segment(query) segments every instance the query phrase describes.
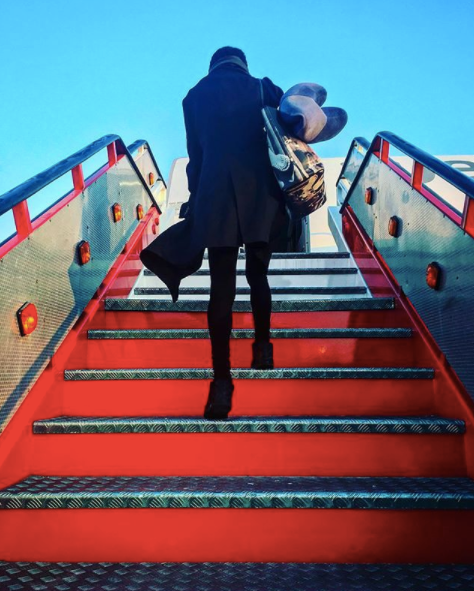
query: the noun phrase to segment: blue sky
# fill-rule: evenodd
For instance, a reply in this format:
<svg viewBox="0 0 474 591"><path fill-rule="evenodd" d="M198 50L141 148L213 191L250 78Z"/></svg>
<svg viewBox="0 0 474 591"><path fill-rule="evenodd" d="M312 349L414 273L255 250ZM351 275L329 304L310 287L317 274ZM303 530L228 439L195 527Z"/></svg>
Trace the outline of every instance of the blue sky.
<svg viewBox="0 0 474 591"><path fill-rule="evenodd" d="M139 138L148 140L165 177L174 158L185 155L185 140L181 102L188 89L206 74L210 56L221 45L235 45L246 51L252 75L268 76L285 90L297 82L312 81L324 85L328 91L327 105L342 106L349 112L349 123L339 137L317 147L321 157L344 156L353 137L361 135L371 139L378 130L390 130L433 154L473 154L474 126L472 99L474 94L472 32L474 4L471 0L418 0L390 2L379 0L309 0L300 3L293 0L141 0L137 3L123 0L2 0L1 5L0 40L0 194L107 133L119 133L128 144Z"/></svg>

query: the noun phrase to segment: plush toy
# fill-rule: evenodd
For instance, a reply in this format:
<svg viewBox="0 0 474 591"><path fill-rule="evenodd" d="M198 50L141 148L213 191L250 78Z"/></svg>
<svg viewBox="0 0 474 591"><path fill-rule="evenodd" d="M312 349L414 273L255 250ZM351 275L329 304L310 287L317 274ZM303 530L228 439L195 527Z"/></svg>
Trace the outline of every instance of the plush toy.
<svg viewBox="0 0 474 591"><path fill-rule="evenodd" d="M281 121L290 132L306 143L315 143L328 140L336 136L346 125L348 117L344 109L336 107L322 107L327 97L327 91L321 86L314 83L299 83L290 88L283 96L280 102L279 111Z"/></svg>

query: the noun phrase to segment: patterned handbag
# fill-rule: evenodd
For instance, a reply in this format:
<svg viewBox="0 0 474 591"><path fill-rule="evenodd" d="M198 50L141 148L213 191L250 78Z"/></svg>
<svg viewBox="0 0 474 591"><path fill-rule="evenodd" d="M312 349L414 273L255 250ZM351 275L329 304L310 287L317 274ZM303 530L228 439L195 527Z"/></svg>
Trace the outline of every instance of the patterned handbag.
<svg viewBox="0 0 474 591"><path fill-rule="evenodd" d="M279 122L277 109L264 105L263 88L261 80L260 86L262 105L262 112L266 134L270 161L276 178L284 195L286 205L293 219L298 219L308 215L320 208L326 201L324 178L324 167L316 153L304 142L289 135Z"/></svg>

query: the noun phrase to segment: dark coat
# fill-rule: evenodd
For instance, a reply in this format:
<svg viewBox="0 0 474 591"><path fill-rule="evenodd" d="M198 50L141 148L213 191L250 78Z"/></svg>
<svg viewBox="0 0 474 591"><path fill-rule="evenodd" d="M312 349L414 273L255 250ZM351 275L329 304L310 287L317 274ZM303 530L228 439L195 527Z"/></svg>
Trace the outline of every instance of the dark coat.
<svg viewBox="0 0 474 591"><path fill-rule="evenodd" d="M189 160L187 172L190 195L189 203L191 215L199 217L199 224L194 228L196 241L206 247L236 246L253 242L268 242L285 220L284 207L281 192L270 165L261 111L262 105L259 80L249 75L245 70L234 64L222 64L191 89L183 102ZM263 81L264 100L267 105L277 107L284 92L266 77Z"/></svg>
<svg viewBox="0 0 474 591"><path fill-rule="evenodd" d="M208 247L235 247L245 243L269 242L284 231L288 221L281 192L270 165L261 111L260 82L237 64L221 64L190 90L183 102L189 160L187 172L190 195L188 212L185 220L174 225L164 232L140 254L142 262L168 285L175 301L178 296L179 281L201 266L204 249ZM264 104L277 107L284 92L265 77L263 81Z"/></svg>

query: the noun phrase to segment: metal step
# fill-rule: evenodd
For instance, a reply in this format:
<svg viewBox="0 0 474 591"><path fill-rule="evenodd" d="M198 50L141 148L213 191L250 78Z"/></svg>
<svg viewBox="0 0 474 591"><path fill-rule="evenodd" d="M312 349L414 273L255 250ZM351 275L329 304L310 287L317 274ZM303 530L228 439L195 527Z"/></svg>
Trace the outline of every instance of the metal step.
<svg viewBox="0 0 474 591"><path fill-rule="evenodd" d="M44 589L111 591L216 591L221 588L230 591L287 591L294 589L301 591L466 591L474 590L474 565L452 564L331 564L311 563L106 563L78 563L0 562L0 579L6 591L28 591Z"/></svg>
<svg viewBox="0 0 474 591"><path fill-rule="evenodd" d="M295 329L270 329L270 335L271 339L291 339L344 338L408 338L412 336L412 330L408 328L299 328ZM97 340L105 339L109 340L134 339L209 339L209 333L208 329L131 329L103 330L88 330L88 339ZM231 339L253 339L255 334L253 329L234 329L231 333Z"/></svg>
<svg viewBox="0 0 474 591"><path fill-rule="evenodd" d="M397 368L392 367L384 368L376 367L372 368L362 367L322 367L320 368L282 368L270 370L238 369L231 369L232 377L236 379L250 379L254 380L269 379L275 380L286 379L388 379L433 379L435 370L428 368ZM213 378L213 370L209 368L181 368L163 369L153 368L147 369L142 368L138 369L73 369L65 370L64 375L65 380L153 380L209 380Z"/></svg>
<svg viewBox="0 0 474 591"><path fill-rule="evenodd" d="M175 418L157 417L60 417L35 421L33 427L33 434L103 434L118 433L122 434L139 433L328 433L419 434L445 434L456 435L465 433L464 421L430 416L428 417L242 417L216 421L211 421L196 417Z"/></svg>
<svg viewBox="0 0 474 591"><path fill-rule="evenodd" d="M355 267L337 267L325 268L311 267L309 268L305 267L303 268L269 268L267 275L271 276L279 275L354 275L358 273L358 269ZM210 276L210 270L207 268L196 271L192 276ZM157 277L154 273L147 269L145 269L143 275L146 277ZM239 268L235 271L237 276L245 276L245 269Z"/></svg>
<svg viewBox="0 0 474 591"><path fill-rule="evenodd" d="M272 312L300 312L346 310L386 310L395 308L394 298L354 298L314 300L284 300L272 301ZM171 300L144 299L107 298L104 302L105 310L122 311L144 311L207 312L208 302L203 300L179 300L175 304ZM251 312L250 300L240 300L234 302L233 312Z"/></svg>
<svg viewBox="0 0 474 591"><path fill-rule="evenodd" d="M351 257L349 252L336 251L334 252L299 252L277 253L272 253L272 259L341 259L347 259ZM245 253L239 253L238 258L241 259L245 259ZM204 259L208 258L207 250L204 255Z"/></svg>
<svg viewBox="0 0 474 591"><path fill-rule="evenodd" d="M21 482L0 491L0 509L10 510L21 509L123 509L178 509L182 508L197 509L296 509L417 510L474 510L474 481L468 478L338 477L63 477L31 476Z"/></svg>
<svg viewBox="0 0 474 591"><path fill-rule="evenodd" d="M286 287L271 287L271 292L273 296L288 295L299 295L304 297L310 295L323 295L327 296L359 294L366 294L368 289L364 286L348 286L326 287L292 286ZM139 287L134 289L134 294L141 296L161 296L170 297L170 293L167 287ZM210 287L180 287L180 295L204 295L208 296L210 293ZM237 287L236 292L237 296L242 295L250 295L250 287Z"/></svg>

